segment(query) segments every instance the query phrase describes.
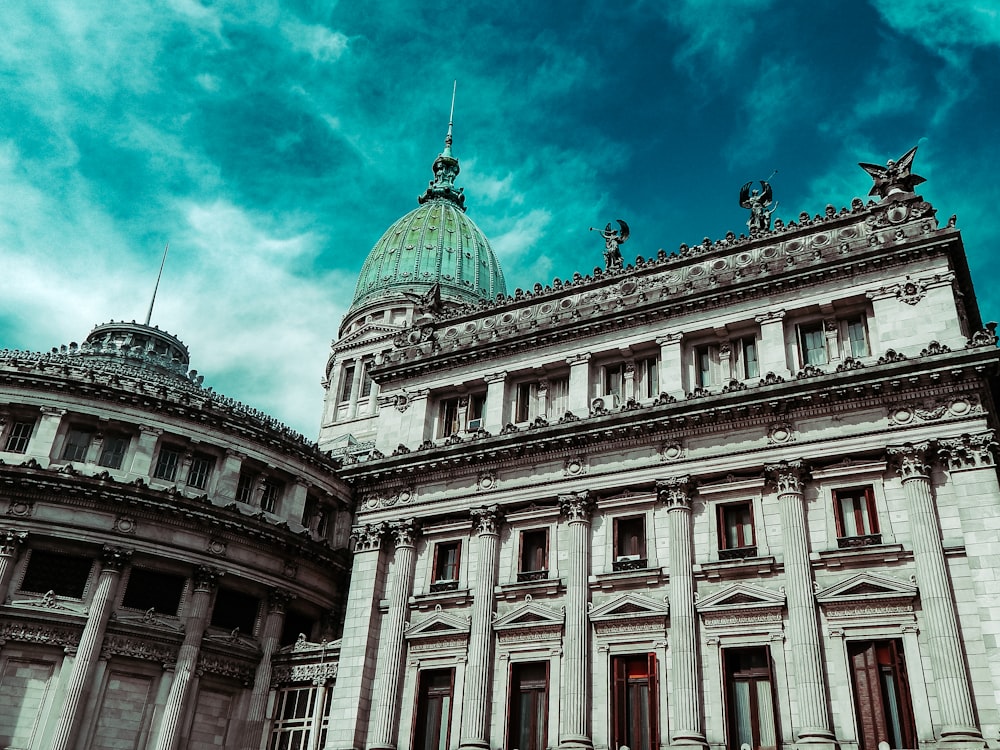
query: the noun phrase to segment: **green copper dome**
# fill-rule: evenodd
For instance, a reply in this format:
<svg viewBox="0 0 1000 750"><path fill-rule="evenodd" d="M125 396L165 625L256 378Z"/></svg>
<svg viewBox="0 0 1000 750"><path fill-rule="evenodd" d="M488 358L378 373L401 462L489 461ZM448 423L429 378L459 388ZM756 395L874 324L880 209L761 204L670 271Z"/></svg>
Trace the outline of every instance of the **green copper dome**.
<svg viewBox="0 0 1000 750"><path fill-rule="evenodd" d="M459 171L458 160L451 155L452 127L450 123L444 150L433 163L434 179L419 200L420 205L390 226L370 252L361 270L351 309L387 296L400 296L401 291L422 294L436 283L440 284L441 299L459 302L476 302L482 299L493 299L506 292L503 274L489 242L475 223L465 215L464 193L453 185Z"/></svg>

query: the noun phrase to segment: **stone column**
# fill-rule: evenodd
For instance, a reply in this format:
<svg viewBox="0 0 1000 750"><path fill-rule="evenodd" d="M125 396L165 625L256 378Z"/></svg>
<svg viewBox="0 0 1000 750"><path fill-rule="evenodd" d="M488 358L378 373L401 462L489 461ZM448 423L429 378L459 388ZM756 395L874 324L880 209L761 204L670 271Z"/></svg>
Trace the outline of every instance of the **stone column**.
<svg viewBox="0 0 1000 750"><path fill-rule="evenodd" d="M505 385L507 376L507 372L499 372L486 375L485 380L487 384L487 393L483 417L483 428L492 434L498 434L505 424Z"/></svg>
<svg viewBox="0 0 1000 750"><path fill-rule="evenodd" d="M783 319L785 314L785 310L777 310L755 317L756 322L760 324L760 347L758 355L760 372L762 379L768 372L772 372L776 375L787 379L790 375L785 348Z"/></svg>
<svg viewBox="0 0 1000 750"><path fill-rule="evenodd" d="M940 746L984 747L985 743L981 732L977 726L972 703L957 619L951 594L951 585L939 530L939 524L930 483L930 444L926 442L887 447L887 452L901 479L908 507L916 576L942 725Z"/></svg>
<svg viewBox="0 0 1000 750"><path fill-rule="evenodd" d="M261 656L256 672L247 712L242 745L242 750L256 750L260 748L266 723L266 712L272 669L271 659L279 646L287 603L294 597L288 592L276 589L269 592L268 611L260 636Z"/></svg>
<svg viewBox="0 0 1000 750"><path fill-rule="evenodd" d="M74 663L63 696L62 706L51 739L50 750L66 750L73 746L76 732L82 719L92 676L100 654L107 623L112 612L122 570L130 558L133 551L122 548L105 545L102 555L103 565L89 609L88 619L81 635Z"/></svg>
<svg viewBox="0 0 1000 750"><path fill-rule="evenodd" d="M217 579L223 575L219 570L201 565L196 571L194 579L194 588L185 622L185 634L174 669L174 677L172 681L158 732L155 750L173 750L176 746L180 732L180 721L184 711L187 696L196 667L203 635L208 623L210 605Z"/></svg>
<svg viewBox="0 0 1000 750"><path fill-rule="evenodd" d="M365 364L363 360L359 358L354 361L355 365L347 415L347 419L354 419L357 415L358 403L360 396L361 385Z"/></svg>
<svg viewBox="0 0 1000 750"><path fill-rule="evenodd" d="M493 635L492 624L494 609L494 591L498 577L497 559L499 548L499 527L503 517L498 506L492 505L472 510L472 517L477 532L478 554L468 653L467 679L464 694L461 748L476 748L484 750L489 749L490 684L493 674Z"/></svg>
<svg viewBox="0 0 1000 750"><path fill-rule="evenodd" d="M27 532L11 529L0 537L0 602L5 601L10 578L21 547L27 537Z"/></svg>
<svg viewBox="0 0 1000 750"><path fill-rule="evenodd" d="M684 397L685 392L683 385L683 365L681 345L683 332L672 332L656 339L656 343L660 346L659 383L660 391L679 399Z"/></svg>
<svg viewBox="0 0 1000 750"><path fill-rule="evenodd" d="M566 361L570 366L570 372L568 384L568 410L578 417L588 416L590 409L591 396L590 389L590 380L589 361L592 355L588 352L569 356Z"/></svg>
<svg viewBox="0 0 1000 750"><path fill-rule="evenodd" d="M131 473L137 474L148 478L151 470L153 457L159 436L163 434L163 430L145 425L139 425L140 433L132 459Z"/></svg>
<svg viewBox="0 0 1000 750"><path fill-rule="evenodd" d="M696 636L696 616L694 602L691 501L693 487L688 475L657 481L658 499L667 506L669 523L669 593L670 615L671 701L674 707L671 746L706 746L700 702L699 663L699 646Z"/></svg>
<svg viewBox="0 0 1000 750"><path fill-rule="evenodd" d="M559 747L564 749L593 748L589 730L590 659L588 614L591 543L590 537L591 519L594 503L589 493L585 491L559 497L561 511L568 518L569 534L565 629L563 647L564 657L563 662L565 673L560 694L561 735Z"/></svg>
<svg viewBox="0 0 1000 750"><path fill-rule="evenodd" d="M57 432L61 423L62 417L66 414L66 410L53 407L44 406L40 408L41 416L38 424L34 430L25 452L29 456L38 459L44 459L43 466L47 467Z"/></svg>
<svg viewBox="0 0 1000 750"><path fill-rule="evenodd" d="M798 700L798 727L796 736L798 743L835 745L828 709L813 579L809 555L808 530L805 513L803 487L806 470L803 461L782 461L765 467L765 471L777 489L784 549L783 561L788 615L788 637L792 654L795 673L795 690Z"/></svg>
<svg viewBox="0 0 1000 750"><path fill-rule="evenodd" d="M328 684L328 678L324 676L314 679L313 683L316 687L316 694L314 704L314 710L312 716L309 746L303 750L323 750L320 744L323 722L323 714L326 701L326 696L330 688Z"/></svg>
<svg viewBox="0 0 1000 750"><path fill-rule="evenodd" d="M388 597L389 605L379 644L374 690L374 704L368 744L369 750L391 750L396 747L395 737L400 705L400 681L405 649L404 631L409 599L412 592L415 555L414 541L419 529L413 518L389 523L389 527L395 542L395 551L393 565L393 579Z"/></svg>

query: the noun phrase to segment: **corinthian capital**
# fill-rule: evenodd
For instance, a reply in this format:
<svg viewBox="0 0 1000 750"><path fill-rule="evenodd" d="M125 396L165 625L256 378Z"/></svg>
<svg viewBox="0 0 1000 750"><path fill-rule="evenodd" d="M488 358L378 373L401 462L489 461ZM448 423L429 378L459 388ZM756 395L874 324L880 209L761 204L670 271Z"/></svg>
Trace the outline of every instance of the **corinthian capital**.
<svg viewBox="0 0 1000 750"><path fill-rule="evenodd" d="M373 523L353 527L351 536L355 541L354 553L374 551L380 549L383 537L387 526L383 523Z"/></svg>
<svg viewBox="0 0 1000 750"><path fill-rule="evenodd" d="M937 441L937 456L946 463L947 468L951 471L967 468L975 468L995 465L995 455L998 448L994 433L991 429L985 432L971 435L965 434L959 437L947 439L941 439Z"/></svg>
<svg viewBox="0 0 1000 750"><path fill-rule="evenodd" d="M24 543L28 535L28 532L10 529L4 534L0 534L0 555L9 556L16 554L19 546Z"/></svg>
<svg viewBox="0 0 1000 750"><path fill-rule="evenodd" d="M206 591L211 592L217 584L218 579L224 575L224 572L214 567L201 565L196 568L194 577L195 591Z"/></svg>
<svg viewBox="0 0 1000 750"><path fill-rule="evenodd" d="M804 461L800 460L792 461L782 461L777 463L764 465L765 474L770 482L776 487L778 494L802 494L804 483L808 476L808 470Z"/></svg>
<svg viewBox="0 0 1000 750"><path fill-rule="evenodd" d="M284 613L288 604L296 598L294 594L286 590L275 588L269 591L268 598L268 609L269 613Z"/></svg>
<svg viewBox="0 0 1000 750"><path fill-rule="evenodd" d="M688 475L667 478L656 482L657 495L660 502L664 503L669 510L678 509L690 510L693 491L695 486Z"/></svg>
<svg viewBox="0 0 1000 750"><path fill-rule="evenodd" d="M906 443L900 446L887 446L887 452L891 465L899 474L903 481L916 478L928 478L931 471L932 447L929 440L917 443Z"/></svg>
<svg viewBox="0 0 1000 750"><path fill-rule="evenodd" d="M396 547L413 547L416 536L419 532L419 528L415 519L411 518L402 520L390 522L389 529L393 537Z"/></svg>
<svg viewBox="0 0 1000 750"><path fill-rule="evenodd" d="M573 493L559 496L560 510L567 518L571 523L575 521L589 523L590 519L595 503L588 491Z"/></svg>
<svg viewBox="0 0 1000 750"><path fill-rule="evenodd" d="M494 504L471 510L471 515L477 535L496 535L503 518L502 511L498 505Z"/></svg>

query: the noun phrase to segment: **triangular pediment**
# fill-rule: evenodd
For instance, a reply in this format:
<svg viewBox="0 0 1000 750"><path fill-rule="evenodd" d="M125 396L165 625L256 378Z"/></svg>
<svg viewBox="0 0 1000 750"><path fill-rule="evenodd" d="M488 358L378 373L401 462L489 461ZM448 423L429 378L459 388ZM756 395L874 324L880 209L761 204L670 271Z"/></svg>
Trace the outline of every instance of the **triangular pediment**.
<svg viewBox="0 0 1000 750"><path fill-rule="evenodd" d="M435 639L445 637L466 637L471 629L468 619L437 609L432 615L422 621L411 626L406 632L405 636L408 640L415 639Z"/></svg>
<svg viewBox="0 0 1000 750"><path fill-rule="evenodd" d="M669 611L668 604L664 601L659 601L634 593L627 593L594 608L590 614L590 621L597 622L611 620L645 618L651 617L666 618Z"/></svg>
<svg viewBox="0 0 1000 750"><path fill-rule="evenodd" d="M386 338L398 334L405 327L388 325L384 324L374 324L365 326L336 341L335 346L335 350L339 352L349 348L354 345L360 343L368 343Z"/></svg>
<svg viewBox="0 0 1000 750"><path fill-rule="evenodd" d="M784 592L767 589L746 583L737 583L702 599L697 602L696 609L701 613L751 609L781 609L785 602Z"/></svg>
<svg viewBox="0 0 1000 750"><path fill-rule="evenodd" d="M493 627L498 630L521 627L536 627L550 625L562 626L564 619L564 613L547 607L532 601L527 601L515 606L512 610L496 620Z"/></svg>
<svg viewBox="0 0 1000 750"><path fill-rule="evenodd" d="M819 592L816 596L817 600L820 604L830 604L874 600L897 599L914 599L917 594L917 588L915 584L866 572L854 576Z"/></svg>

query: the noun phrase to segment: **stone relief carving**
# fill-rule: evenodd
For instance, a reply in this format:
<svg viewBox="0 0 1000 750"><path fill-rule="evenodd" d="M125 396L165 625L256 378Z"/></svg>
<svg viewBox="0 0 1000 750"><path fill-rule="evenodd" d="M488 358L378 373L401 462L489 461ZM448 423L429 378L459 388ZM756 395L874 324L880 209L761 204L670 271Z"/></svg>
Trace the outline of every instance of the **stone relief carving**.
<svg viewBox="0 0 1000 750"><path fill-rule="evenodd" d="M386 532L386 523L374 523L357 526L352 529L351 538L355 540L355 545L354 549L355 553L374 551L380 549L383 538Z"/></svg>
<svg viewBox="0 0 1000 750"><path fill-rule="evenodd" d="M682 459L686 456L686 450L680 442L674 441L666 442L660 445L659 453L661 461L667 462L676 461Z"/></svg>
<svg viewBox="0 0 1000 750"><path fill-rule="evenodd" d="M933 453L932 444L928 441L914 443L906 443L900 446L887 446L887 453L891 464L904 481L913 478L926 478L930 475L931 469L930 463Z"/></svg>
<svg viewBox="0 0 1000 750"><path fill-rule="evenodd" d="M795 434L794 429L790 422L786 421L782 421L771 425L768 429L767 438L768 442L772 444L784 444L795 440Z"/></svg>
<svg viewBox="0 0 1000 750"><path fill-rule="evenodd" d="M564 460L563 476L576 476L584 474L587 472L586 456L582 454L578 454Z"/></svg>
<svg viewBox="0 0 1000 750"><path fill-rule="evenodd" d="M591 515L596 505L594 500L588 491L574 493L558 496L561 513L566 516L569 522L580 521L589 523Z"/></svg>
<svg viewBox="0 0 1000 750"><path fill-rule="evenodd" d="M477 491L484 491L495 490L498 485L498 481L496 473L494 470L487 470L479 473L477 479Z"/></svg>
<svg viewBox="0 0 1000 750"><path fill-rule="evenodd" d="M496 535L503 520L503 513L499 506L495 504L474 509L470 511L475 531L478 535Z"/></svg>
<svg viewBox="0 0 1000 750"><path fill-rule="evenodd" d="M807 465L801 460L785 461L765 465L765 474L771 484L775 486L779 495L788 494L802 494L804 483L808 475Z"/></svg>
<svg viewBox="0 0 1000 750"><path fill-rule="evenodd" d="M937 455L942 459L949 470L953 471L968 468L975 468L995 465L995 457L999 446L995 439L993 430L977 434L966 434L956 438L942 439L937 441Z"/></svg>
<svg viewBox="0 0 1000 750"><path fill-rule="evenodd" d="M693 492L695 486L688 475L670 477L656 482L656 487L658 500L663 503L669 509L681 508L690 510Z"/></svg>

